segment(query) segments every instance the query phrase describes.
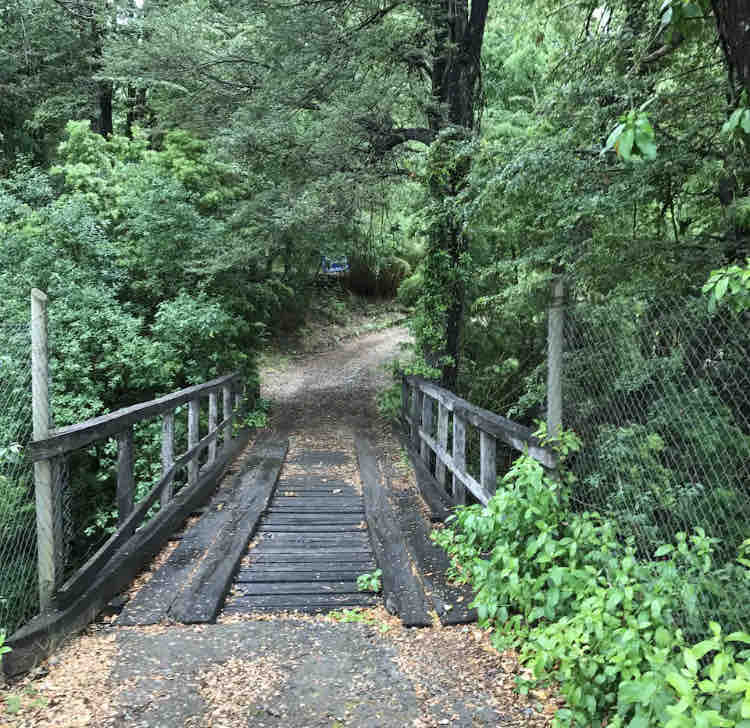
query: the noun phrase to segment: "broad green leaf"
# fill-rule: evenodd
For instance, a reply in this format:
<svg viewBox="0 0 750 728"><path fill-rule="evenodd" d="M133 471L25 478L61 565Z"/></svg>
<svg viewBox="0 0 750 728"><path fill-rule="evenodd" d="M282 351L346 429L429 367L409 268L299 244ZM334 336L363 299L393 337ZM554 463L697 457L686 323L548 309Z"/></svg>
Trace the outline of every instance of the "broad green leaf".
<svg viewBox="0 0 750 728"><path fill-rule="evenodd" d="M729 634L725 639L726 641L731 642L741 642L746 644L750 644L750 635L746 632L741 631L737 631Z"/></svg>
<svg viewBox="0 0 750 728"><path fill-rule="evenodd" d="M729 281L728 277L724 276L718 281L714 290L714 295L717 301L720 301L726 293Z"/></svg>
<svg viewBox="0 0 750 728"><path fill-rule="evenodd" d="M625 127L625 125L621 123L616 126L609 136L605 145L605 151L612 149L622 133Z"/></svg>
<svg viewBox="0 0 750 728"><path fill-rule="evenodd" d="M707 640L704 640L690 647L692 652L698 660L702 659L707 653L713 650L718 650L720 646L718 642L714 639Z"/></svg>
<svg viewBox="0 0 750 728"><path fill-rule="evenodd" d="M621 135L615 148L616 148L617 153L623 160L627 161L631 158L633 146L635 138L635 131L632 126L628 126Z"/></svg>

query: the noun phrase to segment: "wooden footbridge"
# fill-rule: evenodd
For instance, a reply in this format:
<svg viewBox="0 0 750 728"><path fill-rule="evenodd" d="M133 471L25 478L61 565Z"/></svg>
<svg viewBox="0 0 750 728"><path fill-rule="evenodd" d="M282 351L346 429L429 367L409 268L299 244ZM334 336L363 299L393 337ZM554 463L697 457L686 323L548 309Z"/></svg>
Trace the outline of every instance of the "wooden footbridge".
<svg viewBox="0 0 750 728"><path fill-rule="evenodd" d="M58 459L104 438L115 437L118 443L117 501L120 528L67 582L55 584L46 609L8 639L13 651L4 657L3 668L12 675L29 668L68 634L91 622L104 608L119 611L117 625L214 622L220 613L321 612L383 603L409 627L474 621L470 592L446 581L447 557L429 538L432 522L444 520L455 504L467 502L467 494L485 504L497 485L496 443L527 451L550 469L555 461L526 428L474 406L430 382L414 377L403 378L404 444L412 457L421 494L391 490L389 465L363 432L356 437L353 451L309 448L289 450L288 438L272 432L254 433L240 424L248 398L239 375L233 374L51 433L31 445L31 458L54 472ZM162 479L135 503L133 426L156 416L162 420ZM133 580L170 541L174 547L130 599L123 598ZM466 454L467 430L477 430L481 453L478 478L470 474ZM187 451L175 455L175 411L187 405ZM383 596L357 590L357 576L382 568Z"/></svg>

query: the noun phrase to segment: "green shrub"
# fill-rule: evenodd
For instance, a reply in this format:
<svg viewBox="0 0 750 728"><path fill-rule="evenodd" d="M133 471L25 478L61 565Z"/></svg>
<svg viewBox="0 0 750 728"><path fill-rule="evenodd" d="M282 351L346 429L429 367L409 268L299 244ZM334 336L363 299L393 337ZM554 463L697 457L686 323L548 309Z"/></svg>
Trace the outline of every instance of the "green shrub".
<svg viewBox="0 0 750 728"><path fill-rule="evenodd" d="M419 296L423 287L423 275L421 271L418 271L413 274L402 281L397 290L397 297L399 302L405 306L412 307L416 305Z"/></svg>
<svg viewBox="0 0 750 728"><path fill-rule="evenodd" d="M454 576L472 584L480 623L493 628L493 642L498 648L517 647L523 662L531 666L535 680L555 681L567 704L555 716L555 726L612 726L680 728L684 726L749 726L750 713L748 653L733 645L750 641L750 635L735 633L721 641L718 625L712 625L708 642L700 602L702 588L716 581L713 554L718 542L697 528L693 534L677 533L674 542L660 546L649 561L639 560L634 542L619 538L616 523L591 512L573 513L568 487L550 476L529 456L519 457L486 507L474 506L459 508L449 527L433 533L433 538L452 558ZM736 571L726 575L722 588L747 588L749 562L743 557Z"/></svg>

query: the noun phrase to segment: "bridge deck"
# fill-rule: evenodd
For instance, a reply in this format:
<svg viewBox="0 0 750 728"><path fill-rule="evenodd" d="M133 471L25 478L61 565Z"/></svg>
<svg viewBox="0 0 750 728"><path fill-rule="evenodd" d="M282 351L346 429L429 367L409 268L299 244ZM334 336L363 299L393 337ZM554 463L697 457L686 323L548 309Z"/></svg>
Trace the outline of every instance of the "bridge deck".
<svg viewBox="0 0 750 728"><path fill-rule="evenodd" d="M242 561L224 611L228 614L279 611L325 612L333 609L375 605L380 599L373 594L358 591L356 582L358 575L373 571L376 567L369 539L361 490L351 477L337 476L337 468L352 463L348 453L332 451L307 451L288 461L283 470L274 496L260 523L257 535Z"/></svg>

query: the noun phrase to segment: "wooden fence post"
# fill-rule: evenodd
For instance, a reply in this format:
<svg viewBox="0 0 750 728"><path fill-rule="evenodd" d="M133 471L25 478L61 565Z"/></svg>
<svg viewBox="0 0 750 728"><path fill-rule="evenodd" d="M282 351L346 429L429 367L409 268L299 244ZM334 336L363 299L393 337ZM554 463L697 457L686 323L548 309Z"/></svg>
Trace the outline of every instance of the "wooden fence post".
<svg viewBox="0 0 750 728"><path fill-rule="evenodd" d="M133 510L135 485L134 481L133 460L133 429L130 427L118 436L118 462L117 491L118 525L122 525Z"/></svg>
<svg viewBox="0 0 750 728"><path fill-rule="evenodd" d="M442 401L438 401L437 445L443 452L447 452L448 438L448 425L449 411ZM436 459L436 478L439 484L445 489L446 484L446 466L439 455Z"/></svg>
<svg viewBox="0 0 750 728"><path fill-rule="evenodd" d="M54 520L55 520L51 463L48 458L34 463L38 569L38 582L40 609L44 611L50 607L57 580L55 565L56 561ZM32 289L31 296L32 397L33 440L42 440L48 438L50 417L48 380L49 373L48 364L47 295L38 289Z"/></svg>
<svg viewBox="0 0 750 728"><path fill-rule="evenodd" d="M208 427L209 434L216 430L218 418L218 398L216 390L209 392L209 404ZM217 444L216 438L209 444L208 457L208 463L210 464L214 462L216 458Z"/></svg>
<svg viewBox="0 0 750 728"><path fill-rule="evenodd" d="M452 456L455 468L464 474L466 471L466 457L465 453L466 445L466 422L454 412L453 423L453 435ZM452 494L455 504L463 506L466 502L466 486L453 474L452 489Z"/></svg>
<svg viewBox="0 0 750 728"><path fill-rule="evenodd" d="M553 297L548 318L548 364L547 387L547 432L549 438L554 439L559 435L562 427L562 377L564 322L564 287L562 277L557 277L553 284Z"/></svg>
<svg viewBox="0 0 750 728"><path fill-rule="evenodd" d="M480 431L480 483L491 495L495 494L497 487L496 442L494 437L484 431Z"/></svg>
<svg viewBox="0 0 750 728"><path fill-rule="evenodd" d="M421 423L421 418L424 395L418 385L414 385L414 395L412 399L412 443L417 450L420 442L419 430Z"/></svg>
<svg viewBox="0 0 750 728"><path fill-rule="evenodd" d="M162 445L161 449L162 471L163 478L174 463L174 410L164 414L162 422ZM160 504L162 508L166 507L172 498L173 490L173 482L171 479L163 488L160 499Z"/></svg>
<svg viewBox="0 0 750 728"><path fill-rule="evenodd" d="M224 443L225 445L230 442L233 436L232 396L232 390L230 385L224 385L222 389L223 409L223 417L225 420L229 418L224 431Z"/></svg>
<svg viewBox="0 0 750 728"><path fill-rule="evenodd" d="M188 451L199 443L199 423L200 401L198 398L190 400L188 408ZM199 465L197 453L190 460L188 464L188 484L192 485L197 482L199 470Z"/></svg>
<svg viewBox="0 0 750 728"><path fill-rule="evenodd" d="M405 375L402 375L401 388L401 408L403 417L403 421L408 431L409 426L406 418L409 414L409 405L410 389Z"/></svg>
<svg viewBox="0 0 750 728"><path fill-rule="evenodd" d="M433 399L429 396L423 393L422 404L422 426L426 435L432 437L433 415ZM420 444L420 454L422 459L429 467L430 463L430 457L431 449L426 441L422 440Z"/></svg>

